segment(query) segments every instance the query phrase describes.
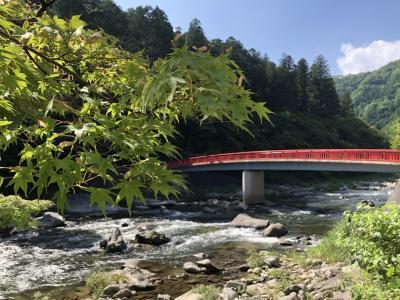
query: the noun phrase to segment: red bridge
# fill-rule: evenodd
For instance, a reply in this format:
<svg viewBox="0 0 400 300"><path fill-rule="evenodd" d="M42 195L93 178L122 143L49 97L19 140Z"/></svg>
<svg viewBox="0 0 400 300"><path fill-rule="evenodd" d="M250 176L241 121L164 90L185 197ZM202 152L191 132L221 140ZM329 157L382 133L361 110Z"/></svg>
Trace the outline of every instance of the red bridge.
<svg viewBox="0 0 400 300"><path fill-rule="evenodd" d="M238 170L243 171L243 196L245 203L258 203L264 199L264 170L276 170L329 171L368 172L400 173L400 151L396 150L380 149L309 149L305 150L279 150L257 151L230 153L219 154L195 157L174 161L168 164L170 168L180 170L184 172L217 171Z"/></svg>

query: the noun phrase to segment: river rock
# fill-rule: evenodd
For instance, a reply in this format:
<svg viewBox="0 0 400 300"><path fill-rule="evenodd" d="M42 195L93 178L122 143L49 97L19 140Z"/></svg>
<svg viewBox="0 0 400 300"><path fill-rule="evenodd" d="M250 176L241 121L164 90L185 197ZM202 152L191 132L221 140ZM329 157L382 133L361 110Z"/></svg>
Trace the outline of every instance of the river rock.
<svg viewBox="0 0 400 300"><path fill-rule="evenodd" d="M232 289L230 288L226 288L226 287L222 289L222 291L219 295L220 299L223 300L234 300L238 296L236 292Z"/></svg>
<svg viewBox="0 0 400 300"><path fill-rule="evenodd" d="M287 228L282 224L280 223L274 223L272 224L271 224L264 230L263 235L269 237L280 237L286 235L288 232Z"/></svg>
<svg viewBox="0 0 400 300"><path fill-rule="evenodd" d="M288 287L283 291L285 295L288 295L294 292L295 293L296 293L304 289L304 285L302 284L296 284Z"/></svg>
<svg viewBox="0 0 400 300"><path fill-rule="evenodd" d="M238 271L245 272L247 272L250 268L247 264L243 264L238 267Z"/></svg>
<svg viewBox="0 0 400 300"><path fill-rule="evenodd" d="M177 300L202 300L202 296L199 294L193 292L193 291L189 291L176 298L174 299Z"/></svg>
<svg viewBox="0 0 400 300"><path fill-rule="evenodd" d="M126 285L129 290L134 291L144 291L153 290L157 285L160 281L157 276L153 273L147 270L138 267L138 261L133 259L125 261L125 262L121 270L113 271L117 274L122 274L126 279Z"/></svg>
<svg viewBox="0 0 400 300"><path fill-rule="evenodd" d="M267 228L270 223L269 220L266 220L254 218L244 213L240 213L231 221L231 225L235 226L236 227L243 227L259 229Z"/></svg>
<svg viewBox="0 0 400 300"><path fill-rule="evenodd" d="M209 214L216 214L216 210L212 208L208 207L205 207L202 211L204 212L202 213Z"/></svg>
<svg viewBox="0 0 400 300"><path fill-rule="evenodd" d="M65 226L65 221L63 217L59 214L54 212L46 212L40 217L36 219L40 222L42 228L53 228L63 226Z"/></svg>
<svg viewBox="0 0 400 300"><path fill-rule="evenodd" d="M172 297L168 294L158 294L157 296L157 300L171 300Z"/></svg>
<svg viewBox="0 0 400 300"><path fill-rule="evenodd" d="M110 297L119 292L120 290L120 289L119 285L115 284L111 284L113 285L109 285L104 288L102 293L104 296L108 296Z"/></svg>
<svg viewBox="0 0 400 300"><path fill-rule="evenodd" d="M131 291L130 290L125 288L125 289L120 290L120 291L113 295L114 300L115 299L122 298L129 298L133 295Z"/></svg>
<svg viewBox="0 0 400 300"><path fill-rule="evenodd" d="M196 262L196 263L199 267L203 267L206 268L206 272L209 273L217 273L221 271L222 269L214 265L210 259L204 259L202 260Z"/></svg>
<svg viewBox="0 0 400 300"><path fill-rule="evenodd" d="M135 237L135 241L140 244L148 244L157 246L170 242L171 239L167 237L163 234L161 234L155 231L147 231L142 234L137 234Z"/></svg>
<svg viewBox="0 0 400 300"><path fill-rule="evenodd" d="M366 205L364 206L374 207L377 205L373 202L375 201L369 200L364 200L360 202L362 203L360 204Z"/></svg>
<svg viewBox="0 0 400 300"><path fill-rule="evenodd" d="M198 259L204 259L208 257L208 256L207 254L203 252L200 252L195 254L192 256Z"/></svg>
<svg viewBox="0 0 400 300"><path fill-rule="evenodd" d="M236 292L240 294L245 292L247 288L247 286L246 282L241 281L237 280L231 280L227 282L226 281L225 288L229 288L234 290Z"/></svg>
<svg viewBox="0 0 400 300"><path fill-rule="evenodd" d="M127 246L127 245L124 240L121 232L119 228L117 227L110 236L107 241L107 243L105 246L105 252L108 253L122 252L122 251L126 250ZM104 242L100 242L102 243L100 246L104 246Z"/></svg>
<svg viewBox="0 0 400 300"><path fill-rule="evenodd" d="M264 261L265 265L269 267L270 268L279 268L280 266L281 265L278 257L270 256L265 258L264 257Z"/></svg>
<svg viewBox="0 0 400 300"><path fill-rule="evenodd" d="M187 273L196 274L204 272L208 271L207 270L205 267L201 267L198 265L192 262L185 262L183 266L183 268Z"/></svg>

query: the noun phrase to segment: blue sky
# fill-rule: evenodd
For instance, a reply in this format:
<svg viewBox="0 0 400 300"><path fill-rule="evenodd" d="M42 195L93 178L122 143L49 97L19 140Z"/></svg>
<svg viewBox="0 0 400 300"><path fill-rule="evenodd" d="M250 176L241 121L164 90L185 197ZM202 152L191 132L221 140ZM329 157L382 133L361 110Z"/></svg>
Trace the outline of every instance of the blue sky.
<svg viewBox="0 0 400 300"><path fill-rule="evenodd" d="M389 62L400 58L400 0L246 0L115 0L117 4L124 9L141 5L158 6L165 11L172 25L186 30L191 20L196 17L200 20L208 38L218 38L225 39L231 35L239 40L248 48L254 48L262 54L267 54L271 60L278 62L283 53L291 54L297 60L304 56L310 63L317 55L322 54L327 58L333 74L341 74L356 73L375 69Z"/></svg>

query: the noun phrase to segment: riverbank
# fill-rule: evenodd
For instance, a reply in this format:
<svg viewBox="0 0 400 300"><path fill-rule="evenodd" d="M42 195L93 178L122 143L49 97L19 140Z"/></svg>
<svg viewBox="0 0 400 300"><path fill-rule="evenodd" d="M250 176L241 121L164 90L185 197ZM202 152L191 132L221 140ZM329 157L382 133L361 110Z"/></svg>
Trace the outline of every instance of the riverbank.
<svg viewBox="0 0 400 300"><path fill-rule="evenodd" d="M85 299L89 295L84 287L87 276L97 270L110 271L120 268L127 259L139 259L139 266L156 274L165 282L154 290L137 293L136 299L150 299L173 290L173 298L200 284L223 285L226 281L239 279L244 275L237 271L238 266L245 263L249 251L273 250L282 253L289 247L296 248L298 244L291 246L282 246L276 238L263 237L262 232L253 229L232 227L229 222L243 209L240 205L239 196L231 192L226 194L204 195L204 199L178 202L172 207L144 208L136 212L132 218L111 217L107 219L97 218L76 217L68 226L51 230L18 234L7 239L0 239L0 261L4 267L0 272L0 299L34 299L33 295L38 292L44 297L51 299ZM284 185L268 185L270 193L265 204L252 207L246 211L248 215L286 224L290 234L284 239L292 241L301 236L310 236L321 237L341 216L344 210L354 209L361 200L371 200L377 204L384 203L394 184L386 181L357 181L351 186L342 186L335 190L323 191L323 183L316 188ZM138 228L146 224L151 225L153 229L171 238L171 242L158 247L144 248L129 253L105 255L99 247L99 242L108 236L118 225L127 241L134 240ZM186 278L181 277L184 272L182 266L187 261L193 261L193 255L199 252L205 252L214 263L228 271L217 275L196 274Z"/></svg>

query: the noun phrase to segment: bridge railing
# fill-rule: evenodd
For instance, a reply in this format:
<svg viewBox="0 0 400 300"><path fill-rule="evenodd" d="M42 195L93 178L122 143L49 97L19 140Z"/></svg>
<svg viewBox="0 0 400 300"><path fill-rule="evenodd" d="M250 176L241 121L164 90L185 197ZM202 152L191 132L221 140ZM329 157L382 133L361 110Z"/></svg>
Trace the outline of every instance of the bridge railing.
<svg viewBox="0 0 400 300"><path fill-rule="evenodd" d="M227 153L203 156L193 157L168 163L169 168L178 168L199 165L242 162L269 161L296 160L325 161L361 161L400 162L400 151L397 150L381 149L307 149L305 150L280 150L258 151Z"/></svg>

